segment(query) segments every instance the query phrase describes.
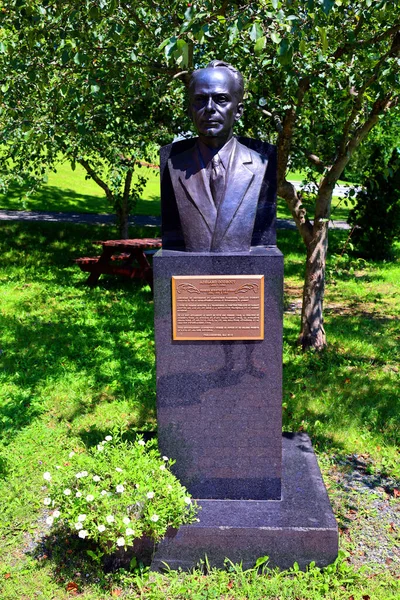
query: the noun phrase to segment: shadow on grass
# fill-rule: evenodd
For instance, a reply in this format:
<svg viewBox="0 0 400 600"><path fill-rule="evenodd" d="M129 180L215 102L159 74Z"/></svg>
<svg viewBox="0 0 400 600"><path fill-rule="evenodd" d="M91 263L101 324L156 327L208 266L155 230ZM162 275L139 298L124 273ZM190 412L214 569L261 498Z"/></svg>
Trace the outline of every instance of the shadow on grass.
<svg viewBox="0 0 400 600"><path fill-rule="evenodd" d="M37 210L67 212L96 213L108 213L112 212L112 208L105 197L79 193L71 189L60 189L59 187L46 185L42 187L30 196L26 197L27 188L21 187L13 184L6 195L0 195L0 208L4 210Z"/></svg>
<svg viewBox="0 0 400 600"><path fill-rule="evenodd" d="M370 433L379 437L393 447L400 442L399 416L400 412L400 400L397 387L396 346L400 331L400 326L397 322L378 319L366 319L361 316L329 315L326 323L330 344L326 350L319 354L309 352L304 354L293 345L292 329L285 330L289 348L284 363L284 400L283 423L286 430L306 430L311 435L314 445L325 451L332 449L341 450L343 446L336 435L345 439L347 432L355 437Z"/></svg>
<svg viewBox="0 0 400 600"><path fill-rule="evenodd" d="M108 430L98 411L122 402L126 403L127 418L135 429L151 430L155 422L155 389L152 297L149 288L114 277L101 279L98 287L91 289L84 285L85 275L71 262L74 257L96 254L90 240L114 237L110 228L61 224L15 223L4 226L0 249L2 257L0 280L4 285L4 308L1 315L0 376L4 390L0 418L2 436L7 440L46 410L55 418L75 424L74 429L86 444L96 444ZM324 450L340 446L336 433L346 434L346 429L371 432L394 444L398 439L399 400L395 380L396 373L385 366L395 360L397 339L400 335L398 321L328 314L326 319L330 346L323 354L302 353L295 346L297 328L290 324L285 328L284 387L284 429L294 431L305 429L311 434L314 443ZM297 232L280 231L279 246L288 256L286 269L294 275L303 269L304 250ZM154 235L153 231L135 230L135 235ZM83 415L92 415L92 421L79 424Z"/></svg>
<svg viewBox="0 0 400 600"><path fill-rule="evenodd" d="M9 441L16 432L27 425L36 417L47 410L56 418L73 422L83 415L95 411L97 406L123 401L130 407L131 415L126 418L139 427L145 427L154 412L155 385L154 376L153 317L152 295L149 288L141 284L109 277L92 290L83 284L86 277L72 262L72 258L86 253L90 244L85 235L90 235L89 239L108 238L100 228L53 224L29 224L7 225L3 230L4 235L0 246L3 258L1 279L4 284L4 298L10 307L0 314L1 347L3 351L0 357L3 392L0 396L0 436ZM150 235L144 229L136 235Z"/></svg>

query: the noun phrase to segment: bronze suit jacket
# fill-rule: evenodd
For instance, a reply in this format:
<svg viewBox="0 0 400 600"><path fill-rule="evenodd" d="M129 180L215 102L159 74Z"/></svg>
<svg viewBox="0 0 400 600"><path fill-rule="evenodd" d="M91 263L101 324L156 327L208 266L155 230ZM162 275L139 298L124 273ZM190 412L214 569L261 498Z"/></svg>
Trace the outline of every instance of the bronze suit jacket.
<svg viewBox="0 0 400 600"><path fill-rule="evenodd" d="M201 164L197 145L169 159L168 166L175 195L185 241L186 250L192 252L205 252L246 251L250 249L258 201L268 159L240 143L235 138L228 168L225 193L217 211L212 198L206 171Z"/></svg>

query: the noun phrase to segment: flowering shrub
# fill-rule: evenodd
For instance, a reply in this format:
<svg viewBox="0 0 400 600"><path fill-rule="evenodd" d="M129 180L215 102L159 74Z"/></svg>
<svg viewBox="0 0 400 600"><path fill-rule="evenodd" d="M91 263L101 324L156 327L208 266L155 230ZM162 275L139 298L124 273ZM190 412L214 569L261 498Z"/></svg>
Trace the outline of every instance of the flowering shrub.
<svg viewBox="0 0 400 600"><path fill-rule="evenodd" d="M62 524L83 539L87 538L97 543L104 552L113 552L117 547L133 546L134 540L146 535L157 542L165 535L168 527L178 528L181 524L194 522L197 509L186 490L168 469L174 462L165 456L161 457L153 442L136 441L132 443L108 435L95 449L70 452L67 463L43 474L46 496L43 503L52 510L46 522L52 526Z"/></svg>

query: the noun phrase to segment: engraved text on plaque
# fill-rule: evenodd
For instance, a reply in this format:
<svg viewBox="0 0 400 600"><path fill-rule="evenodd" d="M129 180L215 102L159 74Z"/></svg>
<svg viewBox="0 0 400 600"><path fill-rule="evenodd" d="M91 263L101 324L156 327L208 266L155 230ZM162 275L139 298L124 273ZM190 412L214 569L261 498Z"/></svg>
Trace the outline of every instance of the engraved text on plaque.
<svg viewBox="0 0 400 600"><path fill-rule="evenodd" d="M221 275L219 276L172 276L172 300L173 340L264 340L264 275Z"/></svg>

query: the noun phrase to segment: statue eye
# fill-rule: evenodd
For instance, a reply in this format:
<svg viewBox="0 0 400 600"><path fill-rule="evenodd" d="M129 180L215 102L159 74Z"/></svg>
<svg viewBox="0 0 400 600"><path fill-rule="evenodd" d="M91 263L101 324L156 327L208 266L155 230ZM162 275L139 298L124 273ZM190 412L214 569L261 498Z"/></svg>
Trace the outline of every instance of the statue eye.
<svg viewBox="0 0 400 600"><path fill-rule="evenodd" d="M223 104L229 101L229 100L228 96L220 94L215 97L214 96L214 101L219 104Z"/></svg>

